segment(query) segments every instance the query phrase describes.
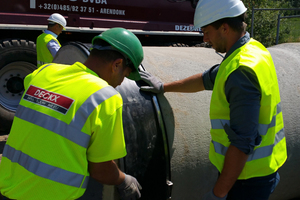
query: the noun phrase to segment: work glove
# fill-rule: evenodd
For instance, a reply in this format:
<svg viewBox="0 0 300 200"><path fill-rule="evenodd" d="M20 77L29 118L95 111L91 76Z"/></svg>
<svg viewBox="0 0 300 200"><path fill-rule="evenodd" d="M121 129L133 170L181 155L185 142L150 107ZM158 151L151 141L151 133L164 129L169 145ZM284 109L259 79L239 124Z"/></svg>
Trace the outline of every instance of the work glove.
<svg viewBox="0 0 300 200"><path fill-rule="evenodd" d="M145 81L150 86L141 86L141 90L155 93L164 93L164 88L163 83L156 78L156 77L145 71L140 71L141 80Z"/></svg>
<svg viewBox="0 0 300 200"><path fill-rule="evenodd" d="M141 194L139 190L143 189L142 188L136 179L136 178L133 177L129 175L125 174L125 178L123 182L119 185L117 185L117 188L119 192L121 200L135 200L140 198L141 196Z"/></svg>
<svg viewBox="0 0 300 200"><path fill-rule="evenodd" d="M203 200L226 200L227 196L227 194L225 197L219 198L221 197L216 197L213 192L213 188L212 190L209 191L211 192L206 193L203 198Z"/></svg>

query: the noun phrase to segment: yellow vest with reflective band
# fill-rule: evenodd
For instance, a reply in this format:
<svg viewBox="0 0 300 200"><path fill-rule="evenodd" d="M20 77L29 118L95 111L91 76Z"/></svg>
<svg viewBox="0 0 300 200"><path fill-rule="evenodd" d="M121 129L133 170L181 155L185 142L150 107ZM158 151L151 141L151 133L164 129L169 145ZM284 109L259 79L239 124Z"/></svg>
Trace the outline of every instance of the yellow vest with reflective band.
<svg viewBox="0 0 300 200"><path fill-rule="evenodd" d="M77 199L85 193L89 175L88 168L88 160L92 162L103 162L124 157L126 153L122 122L122 109L123 103L121 95L93 72L80 63L76 63L72 66L52 64L46 65L36 70L25 79L25 91L15 115L11 131L6 144L0 166L0 189L2 194L12 199L25 200L66 200Z"/></svg>
<svg viewBox="0 0 300 200"><path fill-rule="evenodd" d="M237 49L227 58L220 65L216 78L211 99L210 109L211 129L212 142L210 144L210 150L209 157L211 161L221 173L223 168L225 155L230 142L224 129L224 125L227 124L230 126L230 109L225 94L225 83L229 75L240 66L248 67L256 73L261 90L261 97L259 117L259 124L258 131L262 138L261 144L255 147L252 155L251 153L238 179L245 179L264 176L274 173L282 166L287 158L286 143L286 139L283 131L284 126L281 108L280 96L276 72L271 56L267 49L261 43L251 38L248 43Z"/></svg>
<svg viewBox="0 0 300 200"><path fill-rule="evenodd" d="M60 46L61 46L59 42L53 35L45 33L42 33L37 39L36 45L37 55L37 67L39 67L44 64L50 63L53 61L53 57L51 53L47 47L47 45L51 40L55 40L59 45Z"/></svg>

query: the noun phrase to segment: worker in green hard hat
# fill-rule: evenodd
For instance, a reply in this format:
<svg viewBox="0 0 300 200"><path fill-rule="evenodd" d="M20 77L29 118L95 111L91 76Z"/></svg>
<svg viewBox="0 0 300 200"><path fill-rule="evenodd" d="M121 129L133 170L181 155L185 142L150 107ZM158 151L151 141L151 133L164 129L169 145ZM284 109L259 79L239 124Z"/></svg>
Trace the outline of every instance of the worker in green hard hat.
<svg viewBox="0 0 300 200"><path fill-rule="evenodd" d="M120 52L124 57L125 59L125 63L126 65L131 67L132 68L132 72L130 74L127 78L131 79L136 81L141 79L140 75L138 71L138 68L141 63L143 59L143 51L142 46L140 42L133 33L132 33L128 31L124 32L122 28L114 28L110 30L105 32L104 32L98 36L94 37L92 41L93 47L94 48L100 50L112 50Z"/></svg>
<svg viewBox="0 0 300 200"><path fill-rule="evenodd" d="M203 33L203 41L208 43L218 52L226 54L222 62L201 73L174 82L163 83L147 72L141 71L142 79L151 85L143 86L142 90L158 93L169 92L197 92L205 90L212 90L209 116L211 121L209 159L219 172L218 178L214 186L206 194L202 194L204 200L267 200L279 181L278 169L284 164L287 158L286 138L285 137L280 95L276 71L270 52L259 42L252 38L246 30L245 18L247 9L241 0L199 0L195 11L194 20L195 29L201 29Z"/></svg>
<svg viewBox="0 0 300 200"><path fill-rule="evenodd" d="M141 186L135 178L122 172L114 161L125 156L126 152L122 120L123 101L121 95L114 88L121 84L125 77L135 80L140 80L138 68L143 59L143 51L141 43L134 34L124 28L112 28L95 37L92 42L93 47L87 60L83 63L77 62L72 65L65 65L52 63L44 65L27 76L24 81L25 92L19 104L8 139L5 146L0 167L0 191L7 199L56 200L77 199L83 195L86 189L89 177L92 177L103 184L116 185L122 200L134 200L141 197Z"/></svg>

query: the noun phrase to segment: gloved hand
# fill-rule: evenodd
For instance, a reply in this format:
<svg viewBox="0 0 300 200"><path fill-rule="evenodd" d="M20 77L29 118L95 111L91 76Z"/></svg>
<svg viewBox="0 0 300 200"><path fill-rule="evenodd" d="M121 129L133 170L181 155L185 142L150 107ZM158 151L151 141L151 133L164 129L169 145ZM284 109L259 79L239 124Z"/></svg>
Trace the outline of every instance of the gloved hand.
<svg viewBox="0 0 300 200"><path fill-rule="evenodd" d="M156 78L156 77L145 71L140 71L141 80L145 81L150 86L141 86L141 90L156 93L164 93L164 88L163 83Z"/></svg>
<svg viewBox="0 0 300 200"><path fill-rule="evenodd" d="M221 197L216 197L213 192L213 188L212 190L204 195L203 200L226 200L227 196L227 194L225 197L219 198Z"/></svg>
<svg viewBox="0 0 300 200"><path fill-rule="evenodd" d="M140 198L141 196L141 194L139 190L143 189L142 188L136 179L136 178L133 177L129 175L125 174L125 180L119 185L117 185L118 190L121 198L123 200L135 200Z"/></svg>

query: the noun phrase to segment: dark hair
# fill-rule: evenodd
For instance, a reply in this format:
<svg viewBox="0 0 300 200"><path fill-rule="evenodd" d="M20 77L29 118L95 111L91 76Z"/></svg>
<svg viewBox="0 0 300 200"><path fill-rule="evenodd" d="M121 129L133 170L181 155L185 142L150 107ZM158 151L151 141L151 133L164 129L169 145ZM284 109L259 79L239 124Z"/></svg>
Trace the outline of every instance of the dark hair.
<svg viewBox="0 0 300 200"><path fill-rule="evenodd" d="M219 29L221 26L221 25L225 23L229 25L234 31L239 32L245 32L247 24L245 22L245 18L247 17L246 12L236 17L228 18L223 18L216 21L208 25L212 25L215 29Z"/></svg>
<svg viewBox="0 0 300 200"><path fill-rule="evenodd" d="M48 28L54 27L57 23L51 22L48 23Z"/></svg>
<svg viewBox="0 0 300 200"><path fill-rule="evenodd" d="M124 60L125 62L125 57L119 52L115 50L104 50L92 49L90 55L92 56L96 56L108 62L110 62L120 58ZM96 44L104 47L108 46L112 46L110 44L103 40L99 39L100 40L95 41Z"/></svg>

